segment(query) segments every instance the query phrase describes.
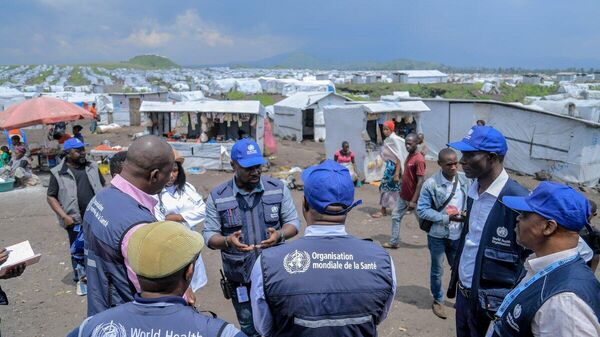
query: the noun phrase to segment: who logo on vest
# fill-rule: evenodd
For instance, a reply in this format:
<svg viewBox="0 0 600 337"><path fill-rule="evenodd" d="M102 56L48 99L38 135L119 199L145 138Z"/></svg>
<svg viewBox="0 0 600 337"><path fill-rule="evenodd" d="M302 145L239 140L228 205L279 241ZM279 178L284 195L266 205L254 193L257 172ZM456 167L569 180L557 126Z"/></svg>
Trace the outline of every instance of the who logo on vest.
<svg viewBox="0 0 600 337"><path fill-rule="evenodd" d="M309 253L305 251L300 251L296 250L290 253L289 253L284 257L283 264L284 268L289 274L302 273L307 271L310 266L311 260Z"/></svg>

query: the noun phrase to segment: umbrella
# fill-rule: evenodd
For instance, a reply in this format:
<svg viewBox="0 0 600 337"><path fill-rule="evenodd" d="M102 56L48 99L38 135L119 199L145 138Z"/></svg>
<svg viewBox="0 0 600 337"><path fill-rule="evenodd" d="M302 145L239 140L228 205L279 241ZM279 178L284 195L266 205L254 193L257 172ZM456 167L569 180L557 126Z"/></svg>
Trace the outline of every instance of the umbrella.
<svg viewBox="0 0 600 337"><path fill-rule="evenodd" d="M40 97L21 102L11 106L0 114L0 129L13 129L42 124L54 124L60 122L66 122L81 119L93 119L92 113L72 103L50 97Z"/></svg>

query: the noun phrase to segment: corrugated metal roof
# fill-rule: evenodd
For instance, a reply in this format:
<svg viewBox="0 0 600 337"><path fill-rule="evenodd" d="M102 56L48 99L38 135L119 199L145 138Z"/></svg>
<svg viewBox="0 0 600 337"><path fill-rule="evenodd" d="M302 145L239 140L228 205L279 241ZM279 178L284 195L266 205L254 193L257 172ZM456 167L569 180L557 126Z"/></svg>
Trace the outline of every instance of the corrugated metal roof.
<svg viewBox="0 0 600 337"><path fill-rule="evenodd" d="M204 112L227 113L237 113L260 114L263 108L260 102L251 100L245 101L237 101L233 100L229 101L208 100L206 101L167 102L161 102L143 101L140 108L140 112Z"/></svg>

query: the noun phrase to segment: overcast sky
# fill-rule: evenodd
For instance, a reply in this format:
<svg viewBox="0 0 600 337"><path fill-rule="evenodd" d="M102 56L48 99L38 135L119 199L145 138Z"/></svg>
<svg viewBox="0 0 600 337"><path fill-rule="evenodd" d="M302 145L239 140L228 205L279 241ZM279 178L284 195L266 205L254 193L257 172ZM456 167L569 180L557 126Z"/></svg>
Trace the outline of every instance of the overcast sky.
<svg viewBox="0 0 600 337"><path fill-rule="evenodd" d="M493 1L471 0L374 0L368 1L304 0L170 0L0 0L0 64L45 63L72 63L118 61L140 54L151 53L166 56L183 65L210 64L252 61L294 51L302 51L324 58L343 61L388 60L403 58L439 62L453 66L592 67L600 68L600 0L513 0Z"/></svg>

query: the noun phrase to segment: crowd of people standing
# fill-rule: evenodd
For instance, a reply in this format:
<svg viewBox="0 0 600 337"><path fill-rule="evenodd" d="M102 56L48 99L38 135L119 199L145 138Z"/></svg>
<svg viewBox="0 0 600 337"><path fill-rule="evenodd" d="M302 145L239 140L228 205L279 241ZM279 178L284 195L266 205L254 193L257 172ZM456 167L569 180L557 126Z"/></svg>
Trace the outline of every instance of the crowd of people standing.
<svg viewBox="0 0 600 337"><path fill-rule="evenodd" d="M504 136L491 126L475 125L462 140L450 143L438 153L439 172L426 179L424 135L411 132L399 137L393 120L383 123L382 157L385 163L379 202L381 210L372 217L391 215L391 240L380 245L349 235L346 226L347 215L363 201L355 199L355 187L358 177L353 154L346 142L333 158L304 170L301 214L307 224L303 237L289 241L300 233L300 219L289 189L282 181L261 174L265 161L258 145L249 137L236 142L231 151L232 178L212 189L205 200L186 179L183 159L164 139L146 135L135 140L126 152L116 154L109 163L112 179L107 186L95 163L86 160L85 144L76 136L63 143L64 160L52 170L46 199L68 234L76 294L87 295L87 319L68 336L123 336L161 330L177 336L377 336L377 326L386 319L397 290L396 270L388 250L401 248L400 228L404 215L411 212L426 233L430 259L430 284L433 314L443 319L449 318L443 299L456 298L456 336L597 336L600 332L600 284L589 267L596 247L589 248L579 234L584 228L593 233L589 225L593 206L581 193L559 183L542 183L531 193L508 175L503 163L509 147ZM206 248L220 251L222 263L221 284L224 298L231 300L240 327L195 311L195 292L208 282L201 251ZM442 284L444 256L453 272L447 288ZM23 269L14 269L9 276L19 276Z"/></svg>

